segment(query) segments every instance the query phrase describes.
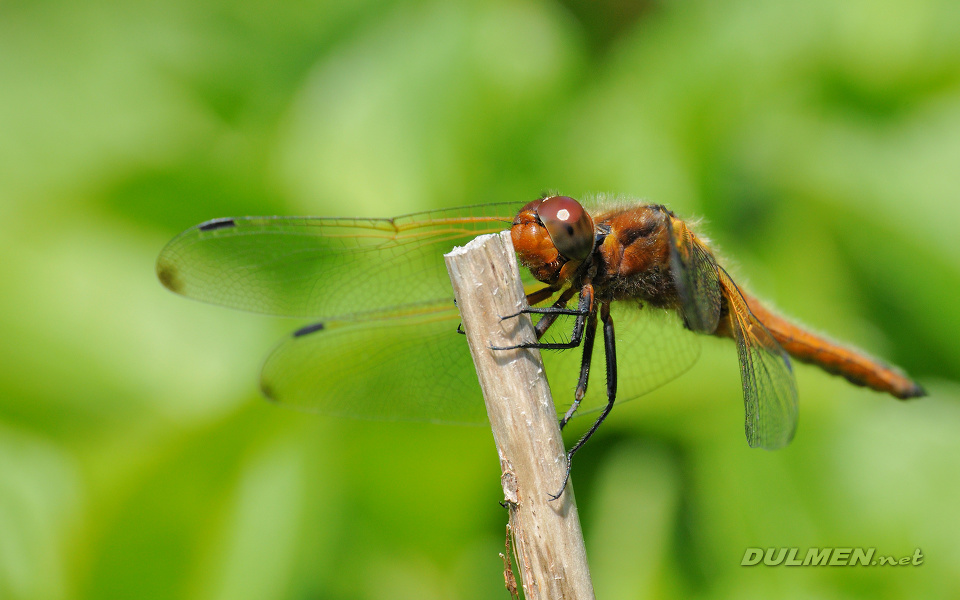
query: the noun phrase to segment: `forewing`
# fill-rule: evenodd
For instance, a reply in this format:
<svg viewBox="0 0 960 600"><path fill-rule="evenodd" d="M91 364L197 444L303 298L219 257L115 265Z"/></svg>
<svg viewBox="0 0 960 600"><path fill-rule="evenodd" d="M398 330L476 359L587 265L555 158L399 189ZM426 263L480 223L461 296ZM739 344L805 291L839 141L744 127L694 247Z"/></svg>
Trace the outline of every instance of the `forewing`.
<svg viewBox="0 0 960 600"><path fill-rule="evenodd" d="M687 371L696 361L700 353L700 341L697 335L686 329L676 312L647 306L641 307L638 302L621 301L611 304L611 317L614 323L618 369L617 403L629 401L660 387ZM582 352L580 348L559 351L541 350L552 395L559 414L564 414L573 401L580 371ZM593 351L588 389L577 414L583 414L603 408L607 404L603 331L600 322ZM546 338L556 342L569 337L573 322L571 318L558 320L548 331ZM576 297L569 305L576 306Z"/></svg>
<svg viewBox="0 0 960 600"><path fill-rule="evenodd" d="M715 260L707 248L686 226L683 222L670 217L667 221L671 240L671 267L674 283L680 296L687 325L694 331L711 334L716 330L719 322L721 302L718 268Z"/></svg>
<svg viewBox="0 0 960 600"><path fill-rule="evenodd" d="M307 411L330 415L382 420L406 420L451 423L482 423L486 421L485 408L465 336L457 334L458 311L451 307L384 321L330 321L304 329L281 342L265 361L261 377L261 389L268 398L282 404Z"/></svg>
<svg viewBox="0 0 960 600"><path fill-rule="evenodd" d="M735 284L724 274L723 279L730 309L731 327L738 349L745 407L745 432L750 447L760 447L770 450L781 448L790 442L795 432L798 418L798 394L795 379L788 356L766 327L752 314Z"/></svg>
<svg viewBox="0 0 960 600"><path fill-rule="evenodd" d="M249 311L286 316L324 318L353 315L380 316L405 313L427 305L454 302L442 254L478 235L508 229L518 205L509 203L430 211L391 219L358 219L303 217L245 217L213 220L186 230L165 246L157 261L157 274L164 285L173 291L198 300Z"/></svg>

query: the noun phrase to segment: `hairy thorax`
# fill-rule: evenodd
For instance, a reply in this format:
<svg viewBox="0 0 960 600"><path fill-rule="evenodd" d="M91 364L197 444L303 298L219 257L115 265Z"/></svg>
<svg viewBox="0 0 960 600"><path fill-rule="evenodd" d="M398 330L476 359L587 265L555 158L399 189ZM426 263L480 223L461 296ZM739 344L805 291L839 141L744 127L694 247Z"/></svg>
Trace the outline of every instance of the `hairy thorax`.
<svg viewBox="0 0 960 600"><path fill-rule="evenodd" d="M670 272L670 247L667 221L670 217L669 213L660 205L648 205L639 210L615 210L599 215L597 222L600 232L608 232L594 255L596 273L593 280L599 298L612 300L634 298L658 307L675 307L679 305L676 290Z"/></svg>

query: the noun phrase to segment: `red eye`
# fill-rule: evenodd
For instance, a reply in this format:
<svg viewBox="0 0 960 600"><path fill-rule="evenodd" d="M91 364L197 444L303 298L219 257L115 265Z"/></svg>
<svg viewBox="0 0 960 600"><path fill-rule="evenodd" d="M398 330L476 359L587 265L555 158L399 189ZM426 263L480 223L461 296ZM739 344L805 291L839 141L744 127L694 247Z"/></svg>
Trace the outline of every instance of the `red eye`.
<svg viewBox="0 0 960 600"><path fill-rule="evenodd" d="M538 216L549 234L554 245L561 254L569 259L576 260L585 260L593 250L594 242L594 223L592 218L575 199L564 196L554 196L545 199L536 209Z"/></svg>

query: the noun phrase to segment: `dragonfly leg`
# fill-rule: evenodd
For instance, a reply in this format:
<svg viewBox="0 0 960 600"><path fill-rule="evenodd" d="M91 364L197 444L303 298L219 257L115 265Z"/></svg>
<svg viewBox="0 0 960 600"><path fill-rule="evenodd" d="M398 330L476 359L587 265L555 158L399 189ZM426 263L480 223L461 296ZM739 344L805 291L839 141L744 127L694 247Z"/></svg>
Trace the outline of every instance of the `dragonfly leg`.
<svg viewBox="0 0 960 600"><path fill-rule="evenodd" d="M545 333L556 320L560 313L553 312L545 314L535 325L536 339L540 340ZM574 288L570 287L562 293L558 300L554 303L553 307L562 309L566 308L569 301L575 293Z"/></svg>
<svg viewBox="0 0 960 600"><path fill-rule="evenodd" d="M572 466L572 459L575 454L597 430L610 412L615 401L617 388L617 374L615 341L613 321L610 315L609 304L604 304L601 308L601 318L603 325L605 356L607 375L607 392L608 402L598 418L591 427L567 453L567 467L562 485L557 494L549 496L553 500L558 499L562 494L568 482Z"/></svg>
<svg viewBox="0 0 960 600"><path fill-rule="evenodd" d="M577 316L569 342L552 343L531 342L505 347L490 347L494 350L524 349L529 348L553 350L576 348L581 343L587 316L594 311L594 292L592 284L588 283L580 289L580 299L577 309L567 309L556 306L540 308L529 308L514 315L501 318L506 319L529 313L553 315L553 319L562 314Z"/></svg>
<svg viewBox="0 0 960 600"><path fill-rule="evenodd" d="M526 295L526 300L529 305L535 305L548 299L561 288L554 286L547 286ZM457 333L463 335L466 333L460 323L457 328ZM542 333L538 330L537 340L541 337ZM549 323L544 325L544 331L549 327ZM565 307L567 301L564 301L561 307ZM510 316L513 317L517 316L523 312ZM559 300L554 306L560 305ZM503 317L502 320L511 317ZM553 321L557 318L553 316ZM569 301L570 294L567 298ZM454 303L456 306L456 299Z"/></svg>
<svg viewBox="0 0 960 600"><path fill-rule="evenodd" d="M578 384L576 389L574 402L561 419L559 425L560 429L562 430L575 413L579 406L586 392L589 374L592 358L595 335L597 327L597 313L595 311L589 315L583 341L581 366Z"/></svg>
<svg viewBox="0 0 960 600"><path fill-rule="evenodd" d="M547 286L531 293L526 296L527 303L532 306L540 303L552 297L554 293L559 290L559 286Z"/></svg>
<svg viewBox="0 0 960 600"><path fill-rule="evenodd" d="M513 314L501 317L501 320L515 318L523 314L537 314L554 315L548 322L552 322L559 314L578 315L583 311L578 306L578 309L567 309L566 306L569 301L576 292L575 288L571 287L566 289L552 306L548 307L527 307ZM535 304L529 301L529 297L534 295L536 292L528 297L528 304ZM541 321L548 318L544 317Z"/></svg>
<svg viewBox="0 0 960 600"><path fill-rule="evenodd" d="M548 286L526 295L526 300L529 305L534 305L549 299L560 287ZM544 324L543 331L539 331L539 324L546 319L541 319L537 324L538 328L537 333L537 339L539 339L550 323ZM564 308L571 295L561 304L560 299L553 305ZM457 328L457 333L464 335L466 333L463 329L461 322ZM501 320L517 316L524 313L522 312L516 314L501 318ZM555 315L550 322L556 319Z"/></svg>

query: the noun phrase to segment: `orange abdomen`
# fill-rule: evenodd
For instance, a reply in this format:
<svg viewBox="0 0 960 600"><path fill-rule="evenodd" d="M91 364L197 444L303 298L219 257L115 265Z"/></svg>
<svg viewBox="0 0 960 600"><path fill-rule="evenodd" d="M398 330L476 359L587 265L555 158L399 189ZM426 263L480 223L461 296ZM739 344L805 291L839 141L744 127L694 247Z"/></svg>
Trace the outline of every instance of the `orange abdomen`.
<svg viewBox="0 0 960 600"><path fill-rule="evenodd" d="M852 383L879 391L886 392L900 399L904 399L926 395L923 388L907 377L897 368L889 365L802 329L770 311L754 298L744 295L751 310L758 320L762 322L787 352L799 361L816 365L830 373L842 376Z"/></svg>

